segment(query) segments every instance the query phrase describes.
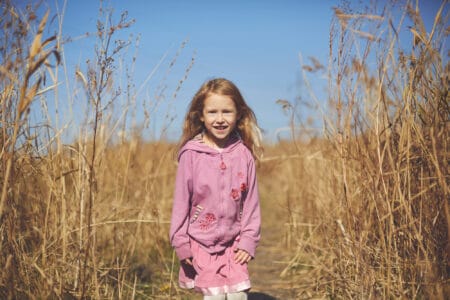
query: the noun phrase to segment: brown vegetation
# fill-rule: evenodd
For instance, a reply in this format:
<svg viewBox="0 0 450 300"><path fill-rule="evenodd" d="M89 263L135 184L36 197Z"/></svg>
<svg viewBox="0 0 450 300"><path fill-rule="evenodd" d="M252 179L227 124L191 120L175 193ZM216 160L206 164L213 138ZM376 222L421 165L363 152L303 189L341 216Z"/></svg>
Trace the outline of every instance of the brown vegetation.
<svg viewBox="0 0 450 300"><path fill-rule="evenodd" d="M335 26L331 32L329 78L330 92L325 128L328 139L318 145L313 143L298 149L298 153L311 159L301 158L289 161L289 166L297 164L296 173L291 173L300 183L312 179L306 188L291 181L286 196L300 223L315 224L312 228L297 230L298 252L284 272L301 275L299 295L337 297L365 299L369 298L444 299L450 292L449 271L450 230L449 123L450 110L448 53L444 42L448 34L448 15L442 15L445 2L436 16L431 32L427 33L418 10L411 6L406 6L400 23L394 24L387 8L382 15L353 14L337 9ZM401 49L398 34L403 25L403 18L411 20L412 45L410 50ZM362 25L370 31L361 32Z"/></svg>
<svg viewBox="0 0 450 300"><path fill-rule="evenodd" d="M448 15L437 14L432 32L426 32L418 10L408 6L403 17L411 21L412 44L409 50L401 49L398 35L403 21L397 24L386 14L356 14L338 9L330 37L329 94L328 108L323 110L324 134L305 138L306 130L297 132L294 115L297 105L282 101L284 109L292 114L291 121L294 139L267 146L265 155L258 167L261 199L265 224L282 223L284 240L280 250L291 249L292 256L281 273L270 275L287 280L296 298L444 298L449 292L450 253L449 168L449 70L447 49L443 49L448 33ZM113 43L115 32L133 24L123 15L118 24L99 24L96 36L101 50L85 69L76 71L80 87L69 92L84 95L87 105L85 119L79 126L79 136L68 144L64 144L63 133L69 124L61 125L47 108L51 92L56 106L58 100L58 70L63 50L60 36L44 37L48 14L39 20L31 6L21 13L7 0L2 8L0 47L2 62L0 69L0 169L1 196L0 211L0 298L95 298L142 299L191 297L176 287L176 261L167 239L174 175L173 145L164 141L144 142L137 126L128 130L128 117L114 115L115 105L120 94L114 83L115 70L114 58L122 53L126 43ZM132 89L127 89L125 113L134 106ZM323 70L323 66L313 59L313 66L304 66L306 71ZM116 138L119 131L128 133L128 137ZM278 214L267 214L276 205Z"/></svg>

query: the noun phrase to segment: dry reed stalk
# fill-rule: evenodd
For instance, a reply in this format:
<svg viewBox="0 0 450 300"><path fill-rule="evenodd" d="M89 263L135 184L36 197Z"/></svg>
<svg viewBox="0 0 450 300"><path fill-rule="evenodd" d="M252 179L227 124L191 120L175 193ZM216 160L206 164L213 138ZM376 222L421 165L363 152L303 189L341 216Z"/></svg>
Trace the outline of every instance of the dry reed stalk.
<svg viewBox="0 0 450 300"><path fill-rule="evenodd" d="M28 6L25 13L17 13L14 4L7 2L0 21L4 34L1 38L2 64L0 68L1 88L0 125L2 206L0 232L2 236L0 266L6 271L0 275L0 298L7 298L118 298L129 299L135 297L146 299L170 293L166 288L156 289L164 279L170 282L170 252L166 237L168 214L175 168L171 154L172 145L162 142L145 145L138 126L133 127L129 138L123 136L120 143L116 139L118 129L130 130L128 111L132 111L139 103L127 100L137 98L132 89L127 89L124 113L118 117L114 114L114 105L120 95L113 80L119 73L111 58L121 54L129 44L120 41L112 47L113 36L117 30L126 28L132 24L124 13L117 24L105 23L96 33L85 35L97 37L99 49L103 49L84 73L80 67L77 74L83 85L72 87L65 84L71 99L85 97L88 104L86 118L79 126L78 139L69 145L64 144L64 135L71 121L65 123L60 114L61 93L57 92L61 84L57 67L50 64L50 59L60 63L59 54L64 54L61 39L63 13L58 16L59 35L44 40L46 19L51 15L45 15L40 21L35 14L36 7ZM48 91L53 91L54 108L59 110L55 117L49 109ZM31 110L45 120L34 126L28 114ZM46 85L40 79L45 73L53 82ZM71 82L62 56L65 80ZM109 10L104 9L105 22L110 22ZM41 110L31 101L40 98ZM77 112L81 108L69 108ZM192 65L188 65L186 76ZM22 52L16 49L28 49Z"/></svg>
<svg viewBox="0 0 450 300"><path fill-rule="evenodd" d="M2 215L6 201L14 155L16 144L23 120L22 118L26 112L37 93L43 77L39 75L37 79L30 88L29 86L31 78L44 64L48 64L48 60L51 54L54 54L59 63L59 53L54 49L48 50L43 48L50 44L56 37L51 37L42 42L42 34L46 24L48 16L48 11L41 21L37 32L33 39L28 55L26 59L16 57L17 61L13 62L6 57L2 70L2 75L12 80L12 85L5 84L6 90L14 89L14 84L20 84L17 102L17 111L13 113L14 120L10 143L10 147L6 148L2 147L2 153L7 154L4 183L2 187L2 191L0 201L0 218ZM12 19L6 17L4 23L4 30L11 31L11 26L25 26L24 21L19 19L18 15L14 12L14 8L7 5L4 9L4 15L9 13ZM15 74L9 70L15 62L25 69L23 77L18 77L23 74ZM5 95L4 103L12 100ZM7 115L9 111L3 110L1 114ZM9 45L5 45L6 51L10 50ZM14 56L14 52L6 54L8 56ZM4 125L12 124L5 120ZM25 36L27 32L20 32ZM17 51L17 48L11 51ZM8 126L1 126L5 128Z"/></svg>
<svg viewBox="0 0 450 300"><path fill-rule="evenodd" d="M43 86L46 69L50 69L51 63L57 65L61 59L53 43L55 36L43 40L43 32L47 22L48 11L39 22L32 9L28 9L24 12L19 12L10 1L5 1L2 5L2 16L0 22L3 34L0 38L2 63L0 70L0 87L2 91L0 115L1 123L1 167L2 171L1 182L2 190L0 202L0 218L2 222L1 232L2 236L1 246L2 252L0 263L4 271L0 284L0 296L7 298L34 297L32 286L35 274L41 274L43 279L42 286L46 288L42 295L49 294L55 291L54 283L48 276L48 272L32 264L39 259L33 255L33 250L42 249L38 241L45 238L45 234L40 227L34 227L38 214L45 212L42 206L34 205L34 201L40 201L38 194L46 195L46 191L38 186L42 181L38 178L43 161L34 145L39 144L38 133L42 126L31 127L29 123L29 113L35 99L39 95L43 95L44 91L39 89ZM37 24L37 33L31 31ZM26 43L31 40L30 46Z"/></svg>
<svg viewBox="0 0 450 300"><path fill-rule="evenodd" d="M291 272L303 265L316 266L309 271L309 278L317 278L311 284L315 290L305 288L299 292L311 295L352 298L431 298L444 299L449 292L448 256L450 220L448 210L449 188L449 171L448 118L450 111L448 100L448 66L442 50L447 34L448 15L443 15L444 1L436 17L430 33L426 31L418 9L407 4L398 24L386 13L392 10L387 6L379 16L371 12L364 14L347 13L342 10L336 10L336 27L332 28L330 48L329 84L331 97L329 103L334 110L329 112L326 121L330 144L335 150L324 152L330 164L321 166L332 172L331 185L333 189L321 195L317 193L314 180L305 192L297 189L298 199L289 206L301 217L295 222L305 222L309 219L298 212L311 211L308 200L318 204L322 197L330 198L329 207L316 204L311 215L322 215L322 219L310 221L318 225L313 234L298 235L297 244L301 245L297 254L284 273ZM409 51L400 48L398 35L405 20L410 20L413 42ZM320 166L313 170L305 168L303 159L295 166L313 178L320 178ZM287 176L296 177L297 187L304 177L292 169L286 169Z"/></svg>

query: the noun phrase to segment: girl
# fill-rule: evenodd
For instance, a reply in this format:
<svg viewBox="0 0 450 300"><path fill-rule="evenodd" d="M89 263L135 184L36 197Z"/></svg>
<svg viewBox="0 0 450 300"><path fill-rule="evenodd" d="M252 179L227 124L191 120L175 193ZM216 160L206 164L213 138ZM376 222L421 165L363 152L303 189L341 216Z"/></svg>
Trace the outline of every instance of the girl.
<svg viewBox="0 0 450 300"><path fill-rule="evenodd" d="M182 288L193 288L203 293L205 299L247 299L247 292L251 287L248 273L247 264L255 255L255 251L260 238L260 210L254 159L260 147L260 134L254 113L244 100L239 90L231 81L220 78L211 80L203 84L192 100L184 122L183 132L178 153L178 167L176 179L170 231L170 240L181 263L179 275L179 283Z"/></svg>

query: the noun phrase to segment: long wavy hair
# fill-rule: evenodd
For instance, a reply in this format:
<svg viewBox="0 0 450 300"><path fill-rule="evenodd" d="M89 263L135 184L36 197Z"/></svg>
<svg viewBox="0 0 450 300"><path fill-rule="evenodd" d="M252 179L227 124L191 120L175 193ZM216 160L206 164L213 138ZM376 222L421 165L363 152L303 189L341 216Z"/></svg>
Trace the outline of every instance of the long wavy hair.
<svg viewBox="0 0 450 300"><path fill-rule="evenodd" d="M262 153L261 140L261 132L258 126L256 117L253 111L247 104L235 84L229 80L222 78L215 78L204 83L194 96L191 102L183 124L183 132L177 150L179 151L186 143L197 135L203 132L205 128L201 118L203 112L205 99L212 94L228 96L234 101L238 114L238 118L235 129L240 136L244 144L251 152L254 158L258 159Z"/></svg>

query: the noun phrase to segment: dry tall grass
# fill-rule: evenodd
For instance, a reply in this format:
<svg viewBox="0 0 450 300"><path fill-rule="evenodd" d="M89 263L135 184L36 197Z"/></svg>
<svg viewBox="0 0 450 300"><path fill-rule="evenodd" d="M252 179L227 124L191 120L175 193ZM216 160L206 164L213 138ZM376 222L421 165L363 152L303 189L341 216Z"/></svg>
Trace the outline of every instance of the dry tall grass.
<svg viewBox="0 0 450 300"><path fill-rule="evenodd" d="M403 18L412 20L411 33L415 40L410 50L401 49L397 34L404 25L390 20L387 9L384 14L356 14L336 9L336 21L331 33L329 74L330 100L325 115L325 136L307 140L301 136L293 142L283 142L267 147L266 155L258 169L262 202L274 201L286 208L286 242L296 253L280 276L295 276L298 298L444 298L449 292L449 117L450 113L448 92L449 78L448 49L444 49L448 31L448 15L437 15L432 32L425 32L418 10L409 6ZM72 81L64 71L64 44L60 35L45 37L47 15L41 20L35 15L35 6L19 12L11 2L5 0L2 7L0 49L2 62L0 68L1 109L0 142L1 185L0 228L0 297L5 299L84 298L133 299L182 298L183 294L176 286L176 262L167 240L167 233L175 168L172 153L173 146L163 141L144 143L138 126L130 126L130 116L137 106L132 82L120 93L114 80L118 77L117 61L128 45L122 42L114 43L115 32L132 24L125 14L115 25L105 9L94 35L97 39L97 53L88 65L77 70L78 84L69 88L70 97L77 97L77 103L87 103L83 121L76 125L78 133L76 140L66 145L62 136L71 125L47 109L52 99L56 108L63 100L57 86ZM285 107L294 115L296 106L285 102ZM119 132L125 133L121 139L116 138ZM317 65L304 70L314 70Z"/></svg>
<svg viewBox="0 0 450 300"><path fill-rule="evenodd" d="M450 113L448 49L445 44L448 33L448 15L443 15L443 9L448 2L444 1L430 32L426 31L418 9L408 4L400 21L391 18L389 5L380 15L366 13L362 14L336 9L334 26L331 32L329 78L330 97L324 120L328 140L298 148L299 157L283 167L288 176L296 178L288 183L286 196L294 215L290 225L298 229L302 223L315 225L306 229L296 230L298 252L283 274L299 275L299 297L323 296L353 299L406 298L444 299L450 292L450 234L449 145ZM401 48L400 35L407 21L411 21L411 49Z"/></svg>
<svg viewBox="0 0 450 300"><path fill-rule="evenodd" d="M111 298L115 299L146 298L170 294L171 254L167 240L167 224L175 166L171 152L172 146L164 141L143 144L139 124L131 124L138 101L133 82L128 82L125 90L116 83L122 76L119 67L123 55L130 42L117 39L115 34L133 24L124 13L116 23L112 23L112 12L105 7L101 9L97 28L90 36L96 40L95 57L76 71L76 81L67 74L64 62L64 46L67 41L62 39L62 32L45 39L49 11L40 20L37 14L39 6L28 5L25 9L18 9L14 2L4 1L1 5L1 60L0 77L1 95L0 124L1 196L0 299L92 298ZM66 120L58 110L64 104L77 102L79 106L71 108L75 115L74 120ZM77 139L65 145L65 134L70 135L69 127L76 127ZM63 17L62 13L55 18L61 31ZM69 87L64 100L59 85ZM145 109L156 109L144 102ZM152 117L151 112L145 111L147 117Z"/></svg>

